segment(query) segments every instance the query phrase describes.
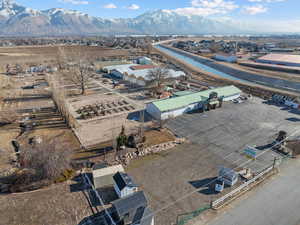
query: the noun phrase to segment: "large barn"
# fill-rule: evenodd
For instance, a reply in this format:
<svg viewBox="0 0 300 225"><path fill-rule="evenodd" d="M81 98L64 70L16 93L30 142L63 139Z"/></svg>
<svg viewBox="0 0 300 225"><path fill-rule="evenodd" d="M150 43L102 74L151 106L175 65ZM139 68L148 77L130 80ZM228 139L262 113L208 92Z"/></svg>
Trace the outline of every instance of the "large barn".
<svg viewBox="0 0 300 225"><path fill-rule="evenodd" d="M122 65L108 66L103 68L104 71L110 74L114 77L118 79L125 80L131 83L136 84L144 87L149 79L147 76L150 70L157 68L157 66L153 65L128 64L124 64L126 65ZM176 79L181 77L185 77L187 75L182 71L176 71L172 69L168 69L169 78L172 79Z"/></svg>
<svg viewBox="0 0 300 225"><path fill-rule="evenodd" d="M257 59L256 58L256 62L261 63L273 64L278 65L294 67L300 67L300 55L284 54L268 54L266 55L261 57Z"/></svg>
<svg viewBox="0 0 300 225"><path fill-rule="evenodd" d="M194 93L189 94L177 97L168 98L168 99L159 100L148 103L146 107L146 111L153 117L158 120L164 120L169 118L173 118L192 111L196 110L203 109L209 105L214 105L219 104L219 100L226 102L232 100L239 98L242 92L241 90L234 86L227 86L225 87L216 88ZM212 94L214 95L214 99L211 98Z"/></svg>

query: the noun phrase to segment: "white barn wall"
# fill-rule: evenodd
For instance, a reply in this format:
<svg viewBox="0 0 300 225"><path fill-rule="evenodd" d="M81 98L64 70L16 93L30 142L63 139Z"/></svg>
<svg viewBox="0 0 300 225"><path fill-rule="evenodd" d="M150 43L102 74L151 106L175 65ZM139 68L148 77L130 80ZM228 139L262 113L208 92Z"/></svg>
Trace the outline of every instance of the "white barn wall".
<svg viewBox="0 0 300 225"><path fill-rule="evenodd" d="M224 102L229 101L239 98L241 95L242 94L235 94L237 95L228 96L223 99L223 101L226 101Z"/></svg>
<svg viewBox="0 0 300 225"><path fill-rule="evenodd" d="M183 108L172 110L173 111L163 112L161 115L161 119L164 120L169 118L173 118L181 115L185 113L187 113L194 110L201 109L203 107L202 103L196 103L189 105Z"/></svg>
<svg viewBox="0 0 300 225"><path fill-rule="evenodd" d="M175 109L170 111L162 112L152 103L147 104L146 109L146 110L150 115L156 119L160 120L164 120L169 118L173 118L189 112L195 110L200 109L203 107L203 103L199 102L198 102L179 109ZM236 94L236 95L229 96L224 98L223 101L230 101L236 99L240 97L240 94Z"/></svg>

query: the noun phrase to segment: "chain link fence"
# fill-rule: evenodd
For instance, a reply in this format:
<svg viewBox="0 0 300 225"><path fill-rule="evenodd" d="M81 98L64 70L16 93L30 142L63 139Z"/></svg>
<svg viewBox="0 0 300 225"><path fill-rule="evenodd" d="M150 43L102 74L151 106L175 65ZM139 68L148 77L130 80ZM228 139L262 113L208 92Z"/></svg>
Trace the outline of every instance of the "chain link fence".
<svg viewBox="0 0 300 225"><path fill-rule="evenodd" d="M188 222L196 217L197 217L202 213L207 210L211 208L211 206L210 205L206 205L192 212L187 213L179 215L177 217L176 225L184 225L188 223Z"/></svg>

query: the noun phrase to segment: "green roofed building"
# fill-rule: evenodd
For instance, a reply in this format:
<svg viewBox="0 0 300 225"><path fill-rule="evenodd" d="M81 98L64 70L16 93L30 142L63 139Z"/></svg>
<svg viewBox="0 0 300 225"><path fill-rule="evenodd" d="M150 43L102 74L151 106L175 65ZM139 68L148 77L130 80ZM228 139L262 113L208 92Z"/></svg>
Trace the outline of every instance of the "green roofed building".
<svg viewBox="0 0 300 225"><path fill-rule="evenodd" d="M174 93L173 96L178 97L188 95L195 93L196 92L187 90L185 91L179 91Z"/></svg>
<svg viewBox="0 0 300 225"><path fill-rule="evenodd" d="M190 93L186 92L180 93L174 97L166 99L154 101L147 104L146 109L147 112L156 119L160 120L164 120L169 118L173 118L188 112L205 108L209 104L217 104L220 100L225 102L239 98L242 92L241 90L234 86L226 86L224 87L216 88L194 93ZM211 98L212 94L218 97L213 99Z"/></svg>

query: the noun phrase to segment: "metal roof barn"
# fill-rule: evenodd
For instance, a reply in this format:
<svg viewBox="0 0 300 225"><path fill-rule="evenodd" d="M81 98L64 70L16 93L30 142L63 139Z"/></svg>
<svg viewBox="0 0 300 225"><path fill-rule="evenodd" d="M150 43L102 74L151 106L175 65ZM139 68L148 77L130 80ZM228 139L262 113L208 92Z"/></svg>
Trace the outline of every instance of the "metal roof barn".
<svg viewBox="0 0 300 225"><path fill-rule="evenodd" d="M201 109L206 103L209 98L209 96L212 92L216 92L219 97L223 97L223 101L229 101L238 98L242 92L241 90L234 86L227 86L225 87L216 88L194 93L193 93L177 97L168 98L168 99L159 100L148 103L146 107L146 111L152 116L157 119L162 120L169 118L178 116L191 111Z"/></svg>
<svg viewBox="0 0 300 225"><path fill-rule="evenodd" d="M218 96L222 96L226 97L238 94L242 93L240 92L242 91L234 86L227 86L225 87L211 89L190 94L177 97L178 98L173 98L161 100L156 101L152 102L159 110L163 112L166 111L175 109L183 107L190 104L198 102L202 102L208 99L211 92L215 92L218 93Z"/></svg>

